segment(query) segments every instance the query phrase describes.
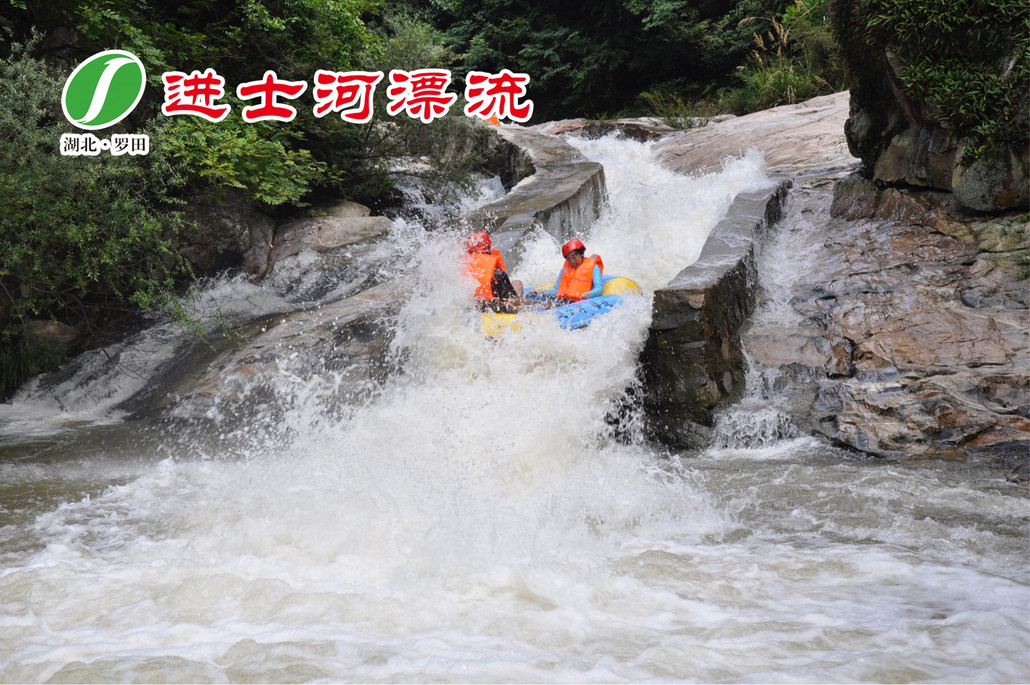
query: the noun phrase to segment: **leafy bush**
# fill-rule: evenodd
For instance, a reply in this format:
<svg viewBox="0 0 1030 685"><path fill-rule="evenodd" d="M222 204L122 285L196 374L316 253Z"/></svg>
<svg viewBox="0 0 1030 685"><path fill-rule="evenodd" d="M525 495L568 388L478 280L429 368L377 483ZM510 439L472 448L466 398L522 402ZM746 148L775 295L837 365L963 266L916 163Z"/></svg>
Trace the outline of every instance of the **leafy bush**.
<svg viewBox="0 0 1030 685"><path fill-rule="evenodd" d="M285 79L310 81L317 69L346 70L362 67L380 38L367 28L361 16L377 11L381 0L243 0L227 3L191 0L175 3L157 3L146 0L62 0L56 8L46 3L31 3L21 8L0 8L0 22L23 29L27 23L51 34L41 47L66 65L100 50L118 46L139 56L147 67L149 90L131 119L137 128L161 126L153 146L167 145L173 163L183 172L185 183L180 193L210 199L229 189L243 189L256 205L303 206L314 198L333 195L368 200L368 176L379 174L378 151L367 149L367 137L336 117L315 118L310 107L298 107L298 116L289 123L244 124L239 115L242 105L233 93L237 84L258 79L269 68ZM163 71L186 71L212 69L225 79L226 96L219 102L234 106L230 116L216 124L193 117L160 117ZM378 193L389 195L389 183L377 178Z"/></svg>
<svg viewBox="0 0 1030 685"><path fill-rule="evenodd" d="M640 94L640 99L645 105L651 116L657 117L667 126L677 129L687 129L700 127L706 125L709 117L722 113L716 102L700 100L689 101L673 90L666 86L660 86Z"/></svg>
<svg viewBox="0 0 1030 685"><path fill-rule="evenodd" d="M25 47L17 46L0 66L0 154L0 348L4 348L4 370L0 395L48 360L18 342L25 321L35 318L55 318L90 329L93 333L107 321L144 304L163 300L183 270L168 244L180 224L179 214L169 206L168 186L177 179L173 169L158 151L144 157L102 155L95 157L63 157L59 152L60 136L71 128L65 121L59 106L63 82L41 61L28 55Z"/></svg>
<svg viewBox="0 0 1030 685"><path fill-rule="evenodd" d="M327 163L316 160L309 149L293 149L287 135L281 127L266 123L246 124L241 118L230 116L218 124L192 117L174 117L160 128L157 138L163 152L178 162L186 182L196 193L217 196L226 188L244 189L253 200L272 206L286 204L301 205L312 187L327 176Z"/></svg>
<svg viewBox="0 0 1030 685"><path fill-rule="evenodd" d="M708 34L704 43L706 64L733 64L733 81L725 83L717 79L695 84L684 78L661 84L641 94L640 99L649 112L662 118L668 124L678 128L694 126L711 116L728 112L743 114L836 92L846 87L838 45L829 28L828 0L794 0L788 3L739 2L733 10L705 23ZM764 15L749 14L754 9L777 11ZM748 44L739 43L741 35L747 37ZM736 59L736 63L727 63L728 58Z"/></svg>
<svg viewBox="0 0 1030 685"><path fill-rule="evenodd" d="M534 119L641 113L639 95L644 92L665 92L688 100L712 83L725 84L750 49L751 32L737 25L740 19L756 14L780 14L790 0L739 0L733 4L714 0L598 0L588 3L544 3L531 0L478 0L474 2L432 3L427 10L460 56L460 74L472 69L493 71L505 68L531 75L531 96L536 105Z"/></svg>

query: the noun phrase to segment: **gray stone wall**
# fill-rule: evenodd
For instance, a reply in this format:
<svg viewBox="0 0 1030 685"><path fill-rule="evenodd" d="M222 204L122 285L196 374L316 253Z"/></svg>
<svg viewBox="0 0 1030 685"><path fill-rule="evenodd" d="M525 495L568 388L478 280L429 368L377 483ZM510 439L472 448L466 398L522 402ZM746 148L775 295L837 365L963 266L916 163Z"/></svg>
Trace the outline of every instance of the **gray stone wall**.
<svg viewBox="0 0 1030 685"><path fill-rule="evenodd" d="M521 177L505 196L479 208L466 217L470 230L485 230L491 234L495 246L503 252L508 269L514 268L521 260L521 239L537 229L545 231L560 241L570 238L590 226L600 215L606 205L606 190L603 167L599 163L587 161L577 150L561 139L521 128L504 127L497 129L498 136L512 147L508 157Z"/></svg>
<svg viewBox="0 0 1030 685"><path fill-rule="evenodd" d="M768 190L744 193L736 198L728 213L710 235L697 262L685 269L665 287L655 292L652 322L647 342L641 356L645 409L650 435L673 448L698 448L706 444L716 409L738 401L743 394L746 365L741 346L740 330L753 309L755 298L755 251L763 233L780 219L791 181L787 180Z"/></svg>

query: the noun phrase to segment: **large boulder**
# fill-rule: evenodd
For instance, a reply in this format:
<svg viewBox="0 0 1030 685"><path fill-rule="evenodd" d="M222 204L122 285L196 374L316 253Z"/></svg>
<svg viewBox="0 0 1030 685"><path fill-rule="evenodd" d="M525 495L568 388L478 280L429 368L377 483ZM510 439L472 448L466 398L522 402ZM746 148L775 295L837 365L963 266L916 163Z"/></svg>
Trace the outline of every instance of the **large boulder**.
<svg viewBox="0 0 1030 685"><path fill-rule="evenodd" d="M186 213L187 225L179 236L179 251L200 273L210 273L242 265L247 273L262 276L267 269L269 252L276 223L273 218L257 210L241 195L230 194L218 202L196 203L188 207Z"/></svg>
<svg viewBox="0 0 1030 685"><path fill-rule="evenodd" d="M350 245L370 241L386 235L392 226L392 220L383 216L370 216L370 209L357 203L344 201L330 206L322 210L320 215L291 221L277 228L272 248L267 257L270 266L278 261L308 248L318 252L330 252Z"/></svg>
<svg viewBox="0 0 1030 685"><path fill-rule="evenodd" d="M847 119L849 107L849 93L841 92L826 96L817 97L798 104L781 106L737 117L717 117L698 127L663 137L654 148L657 157L665 167L684 173L694 173L718 170L726 158L741 155L752 148L762 152L769 167L775 171L794 173L802 171L811 172L852 165L856 161L845 147L843 123Z"/></svg>
<svg viewBox="0 0 1030 685"><path fill-rule="evenodd" d="M956 164L951 181L955 197L963 206L982 211L997 211L1002 209L1027 206L1030 199L1030 179L1028 175L1028 158L1026 148L1020 153L1010 148L994 150L967 164ZM960 160L965 147L960 147L958 153Z"/></svg>
<svg viewBox="0 0 1030 685"><path fill-rule="evenodd" d="M79 331L71 325L51 320L30 320L24 325L23 338L26 344L55 356L62 357L74 348L81 339Z"/></svg>
<svg viewBox="0 0 1030 685"><path fill-rule="evenodd" d="M1028 207L1029 199L1027 172L1030 161L1030 145L1026 136L1030 107L1025 88L1018 86L1027 70L1022 21L985 2L975 17L958 16L950 23L942 17L949 11L945 4L929 15L939 19L939 25L926 25L921 32L897 33L890 24L871 13L869 0L831 0L831 15L836 35L841 45L850 92L850 113L845 130L850 151L862 161L862 175L882 185L952 192L963 208L989 212ZM964 24L987 24L992 43L969 52L957 39L972 30ZM981 81L991 82L980 92L965 94L960 105L949 90L962 89L947 79L971 79L970 73L983 74ZM936 32L937 41L923 41L922 34Z"/></svg>

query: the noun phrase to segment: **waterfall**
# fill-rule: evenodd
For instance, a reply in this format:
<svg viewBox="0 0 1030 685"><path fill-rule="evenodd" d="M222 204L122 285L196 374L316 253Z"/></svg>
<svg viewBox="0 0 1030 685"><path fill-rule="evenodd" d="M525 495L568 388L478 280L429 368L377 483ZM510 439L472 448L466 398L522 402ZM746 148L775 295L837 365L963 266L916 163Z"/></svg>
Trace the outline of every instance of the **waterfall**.
<svg viewBox="0 0 1030 685"><path fill-rule="evenodd" d="M646 293L577 332L545 324L487 340L469 322L472 288L459 274L463 230L445 221L431 231L415 217L398 218L385 241L334 261L303 254L260 284L229 278L210 282L199 303L251 312L227 315L244 325L279 331L281 346L255 350L229 392L200 393L170 408L175 420L134 420L117 407L178 356L173 333L161 323L110 354L142 376L121 382L103 358L84 360L47 385L36 383L0 412L0 598L1 681L216 681L511 682L1028 680L1026 493L988 473L954 465L873 464L817 442L759 430L763 453L731 448L686 455L668 454L633 434L613 436L610 414L633 409L636 363L650 320L650 294L697 256L706 236L738 192L768 183L762 158L752 153L726 162L721 172L694 177L670 174L653 161L647 143L573 140L587 158L604 163L611 208L582 235L589 251L603 255L607 273L635 278ZM347 367L323 363L347 358L350 330L335 337L330 324L349 300L403 277L411 292L375 329L392 373L371 392L352 394ZM530 236L513 276L531 284L553 281L561 264L558 241L545 234Z"/></svg>

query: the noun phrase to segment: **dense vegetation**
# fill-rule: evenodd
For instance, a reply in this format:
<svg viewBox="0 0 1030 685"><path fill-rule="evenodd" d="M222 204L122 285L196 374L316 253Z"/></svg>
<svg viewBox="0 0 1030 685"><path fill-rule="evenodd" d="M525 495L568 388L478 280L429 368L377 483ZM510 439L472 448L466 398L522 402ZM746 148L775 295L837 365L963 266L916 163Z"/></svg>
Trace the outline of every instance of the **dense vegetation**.
<svg viewBox="0 0 1030 685"><path fill-rule="evenodd" d="M733 4L714 0L600 0L586 4L543 3L530 0L483 0L479 2L432 3L426 8L462 57L459 70L509 68L531 74L538 114L542 120L566 117L630 115L727 111L746 112L835 91L843 82L826 22L826 0L742 0Z"/></svg>
<svg viewBox="0 0 1030 685"><path fill-rule="evenodd" d="M28 318L53 316L84 327L103 327L111 318L154 301L174 285L174 276L183 266L169 248L166 235L176 229L177 214L161 212L160 206L168 201L167 187L176 178L163 154L135 157L106 155L95 158L63 158L56 153L57 140L68 127L54 106L60 99L62 83L47 65L16 50L0 67L0 188L0 323L5 324L0 333L0 389L46 366L51 353L19 339L20 325Z"/></svg>
<svg viewBox="0 0 1030 685"><path fill-rule="evenodd" d="M889 71L896 75L908 99L926 119L939 122L969 143L965 152L967 160L1005 146L1021 147L1026 145L1028 125L1028 94L1030 90L1030 4L1022 0L955 0L947 3L928 0L858 0L848 12L840 12L835 19L838 33L850 49L890 57Z"/></svg>

